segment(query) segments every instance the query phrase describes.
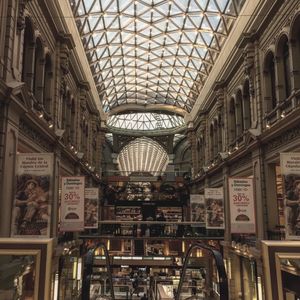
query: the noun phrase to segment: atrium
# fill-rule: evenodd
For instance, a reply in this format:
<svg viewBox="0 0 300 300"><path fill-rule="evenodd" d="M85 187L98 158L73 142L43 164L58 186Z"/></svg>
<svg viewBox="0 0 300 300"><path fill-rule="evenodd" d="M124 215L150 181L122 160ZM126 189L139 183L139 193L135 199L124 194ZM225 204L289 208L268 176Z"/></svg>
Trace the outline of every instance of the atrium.
<svg viewBox="0 0 300 300"><path fill-rule="evenodd" d="M300 184L300 0L0 0L0 204L0 300L22 299L31 300L170 300L200 299L300 300L299 278L300 274Z"/></svg>

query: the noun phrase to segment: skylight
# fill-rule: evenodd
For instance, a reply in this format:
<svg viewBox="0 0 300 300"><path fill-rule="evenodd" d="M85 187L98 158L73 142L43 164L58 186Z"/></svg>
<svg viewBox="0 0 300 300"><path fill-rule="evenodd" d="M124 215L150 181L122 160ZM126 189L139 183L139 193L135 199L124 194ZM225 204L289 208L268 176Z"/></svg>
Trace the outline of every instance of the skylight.
<svg viewBox="0 0 300 300"><path fill-rule="evenodd" d="M150 173L154 176L160 175L164 172L169 161L167 153L163 147L155 141L149 138L144 137L138 138L132 141L123 148L120 152L117 159L119 167L121 174L127 176L132 173L141 172Z"/></svg>
<svg viewBox="0 0 300 300"><path fill-rule="evenodd" d="M126 104L163 104L180 108L190 112L202 87L205 82L240 11L244 0L83 0L69 0L72 8L79 32L85 49L104 110L108 112L115 107Z"/></svg>

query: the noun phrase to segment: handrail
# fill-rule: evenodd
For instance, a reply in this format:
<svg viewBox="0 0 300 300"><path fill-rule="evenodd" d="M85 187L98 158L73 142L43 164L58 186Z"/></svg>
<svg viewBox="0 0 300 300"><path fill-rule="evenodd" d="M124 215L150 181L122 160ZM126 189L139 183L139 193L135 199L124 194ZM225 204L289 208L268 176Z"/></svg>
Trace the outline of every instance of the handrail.
<svg viewBox="0 0 300 300"><path fill-rule="evenodd" d="M111 300L115 300L115 299L112 276L112 270L110 262L109 254L108 250L106 246L103 242L98 242L95 246L90 254L92 258L91 260L86 261L85 268L85 273L86 273L84 278L86 281L87 286L88 284L88 290L87 290L82 294L82 298L83 300L88 299L90 299L90 294L89 296L90 290L90 281L93 271L93 266L95 254L95 250L98 248L103 248L106 262L106 266L108 275L109 283L110 288Z"/></svg>
<svg viewBox="0 0 300 300"><path fill-rule="evenodd" d="M220 295L220 300L227 300L229 299L228 288L228 281L226 272L224 264L223 258L220 252L206 245L199 242L196 243L192 245L191 245L186 254L183 266L181 277L179 283L177 292L175 296L175 300L179 300L183 283L185 277L186 271L188 264L188 259L190 255L190 254L194 248L201 248L205 250L206 250L212 254L215 260L218 273L219 277Z"/></svg>

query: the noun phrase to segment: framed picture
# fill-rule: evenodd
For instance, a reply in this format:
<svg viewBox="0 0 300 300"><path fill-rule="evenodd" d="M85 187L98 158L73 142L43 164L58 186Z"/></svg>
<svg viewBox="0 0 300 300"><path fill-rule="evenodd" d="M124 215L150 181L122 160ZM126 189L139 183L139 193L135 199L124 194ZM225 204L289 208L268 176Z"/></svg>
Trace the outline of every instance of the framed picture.
<svg viewBox="0 0 300 300"><path fill-rule="evenodd" d="M34 239L0 238L0 299L28 299L37 300L42 299L46 300L50 299L50 288L52 263L53 241L52 239Z"/></svg>
<svg viewBox="0 0 300 300"><path fill-rule="evenodd" d="M271 300L276 299L280 300L291 299L298 299L300 296L300 288L299 284L300 276L300 241L262 241L263 260L264 268L265 289L266 299Z"/></svg>

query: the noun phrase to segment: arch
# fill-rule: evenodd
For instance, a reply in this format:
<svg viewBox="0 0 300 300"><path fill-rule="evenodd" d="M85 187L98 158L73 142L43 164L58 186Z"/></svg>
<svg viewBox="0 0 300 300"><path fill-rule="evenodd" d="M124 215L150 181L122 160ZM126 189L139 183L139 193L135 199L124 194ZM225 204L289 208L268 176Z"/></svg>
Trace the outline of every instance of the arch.
<svg viewBox="0 0 300 300"><path fill-rule="evenodd" d="M251 107L250 88L250 84L249 79L246 79L243 86L243 108L244 130L251 128Z"/></svg>
<svg viewBox="0 0 300 300"><path fill-rule="evenodd" d="M268 113L274 109L277 105L276 85L275 66L275 57L273 52L272 51L268 51L265 57L264 64L264 82L265 86L264 111L266 113Z"/></svg>
<svg viewBox="0 0 300 300"><path fill-rule="evenodd" d="M230 143L234 143L236 139L236 117L235 100L233 96L230 100L229 105L229 116L228 120L229 134L229 141Z"/></svg>
<svg viewBox="0 0 300 300"><path fill-rule="evenodd" d="M288 98L291 94L291 75L290 54L290 50L288 37L286 34L282 34L278 41L276 49L276 63L278 90L279 96L279 100L282 101Z"/></svg>
<svg viewBox="0 0 300 300"><path fill-rule="evenodd" d="M52 67L53 69L52 62L52 61L50 53L47 53L45 57L45 61L44 78L44 88L43 95L44 99L43 101L45 109L48 114L52 115L52 88L53 74Z"/></svg>
<svg viewBox="0 0 300 300"><path fill-rule="evenodd" d="M33 91L34 61L35 44L35 40L34 29L31 21L30 18L26 17L25 20L25 24L23 44L23 51L22 68L22 72L21 79L27 86L30 91Z"/></svg>
<svg viewBox="0 0 300 300"><path fill-rule="evenodd" d="M292 77L292 85L294 90L300 89L300 62L299 58L300 52L300 11L294 18L292 22L291 23L290 38L291 54L291 61L292 71L293 71L291 75Z"/></svg>

